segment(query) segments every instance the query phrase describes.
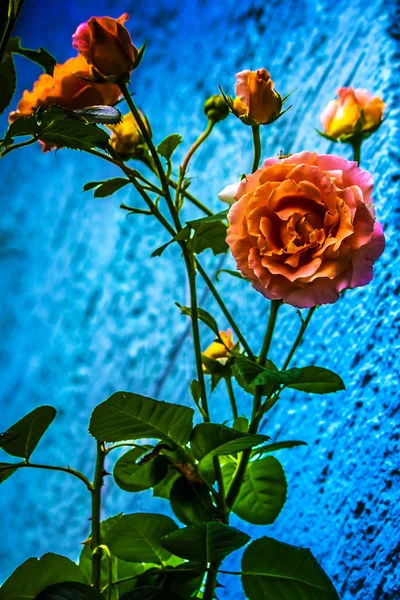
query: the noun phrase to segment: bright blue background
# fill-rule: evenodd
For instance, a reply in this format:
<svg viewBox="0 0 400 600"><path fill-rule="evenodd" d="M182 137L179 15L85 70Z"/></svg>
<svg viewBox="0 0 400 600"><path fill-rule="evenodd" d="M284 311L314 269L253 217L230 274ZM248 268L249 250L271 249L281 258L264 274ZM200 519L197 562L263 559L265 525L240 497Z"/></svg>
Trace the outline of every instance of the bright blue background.
<svg viewBox="0 0 400 600"><path fill-rule="evenodd" d="M399 157L398 106L399 28L395 2L353 0L246 1L174 0L110 2L89 0L61 3L28 0L18 30L26 47L46 46L61 62L72 55L70 37L78 24L92 15L131 13L130 29L137 46L149 39L145 60L131 79L138 103L151 120L157 141L175 130L184 135L183 153L206 125L201 109L204 99L222 86L230 93L236 71L266 66L282 95L297 87L291 111L276 124L263 130L264 156L304 149L335 152L351 157L348 147L331 145L317 136L318 116L339 85L363 86L383 96L391 113L379 132L364 145L362 162L375 176L377 213L385 228L388 247L376 267L376 278L367 288L351 291L338 304L319 309L296 360L297 364L320 364L339 371L347 385L347 392L325 397L286 393L264 430L275 439L305 439L309 447L280 452L289 483L288 502L273 527L247 528L254 536L273 535L282 540L311 548L335 582L343 600L388 600L398 598L400 534L398 397L399 269ZM35 460L73 466L91 474L95 446L86 433L91 408L119 388L171 401L189 403L188 383L193 375L188 321L180 317L173 301L188 302L188 291L178 251L171 248L162 258L150 259L150 252L167 239L156 223L144 217L128 217L118 208L120 201L139 203L126 188L110 199L98 200L82 192L83 183L116 175L114 168L82 153L66 151L42 155L38 145L9 155L1 162L2 182L0 234L0 325L1 431L39 404L51 404L58 408L58 418L36 451ZM25 559L49 551L64 553L75 559L88 532L89 498L82 484L66 475L23 470L1 485L2 541L0 551L0 580ZM193 192L216 210L222 209L216 192L251 167L251 132L232 117L218 126L207 146L198 153L190 168ZM255 348L259 346L266 320L267 302L244 283L225 275L218 287ZM104 491L104 514L167 509L163 501L152 502L150 492L132 496L116 489L109 478ZM273 355L279 361L300 325L293 308L282 309L279 334L274 341ZM23 59L18 59L19 85L12 107L41 71ZM209 400L214 418L230 418L222 388ZM237 580L225 578L219 598L244 598ZM213 310L222 329L226 324L206 292L200 305ZM202 261L216 267L221 261L203 255ZM204 331L203 346L211 341L209 333ZM237 567L234 556L225 565Z"/></svg>

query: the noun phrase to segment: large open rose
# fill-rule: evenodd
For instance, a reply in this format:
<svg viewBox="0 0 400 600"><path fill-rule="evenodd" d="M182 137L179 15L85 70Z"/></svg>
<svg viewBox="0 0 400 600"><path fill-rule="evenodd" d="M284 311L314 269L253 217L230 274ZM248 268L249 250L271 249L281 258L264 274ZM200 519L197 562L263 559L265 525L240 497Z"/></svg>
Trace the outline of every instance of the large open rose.
<svg viewBox="0 0 400 600"><path fill-rule="evenodd" d="M235 196L236 201L230 209L227 241L241 273L252 281L255 289L270 299L281 299L295 307L302 308L336 302L342 290L366 285L373 278L373 264L384 250L384 237L381 225L376 221L371 196L373 185L371 174L357 167L356 163L334 155L319 155L315 153L303 152L283 159L269 158L258 171L243 180Z"/></svg>

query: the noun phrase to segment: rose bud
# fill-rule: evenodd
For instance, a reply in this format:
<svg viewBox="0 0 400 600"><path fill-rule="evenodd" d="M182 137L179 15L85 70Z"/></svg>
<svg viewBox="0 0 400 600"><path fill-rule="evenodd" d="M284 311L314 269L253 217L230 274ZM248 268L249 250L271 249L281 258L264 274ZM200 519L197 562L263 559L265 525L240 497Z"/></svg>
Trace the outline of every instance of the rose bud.
<svg viewBox="0 0 400 600"><path fill-rule="evenodd" d="M236 200L235 196L237 192L241 182L240 181L235 183L227 185L221 192L219 192L218 196L221 201L226 203L230 205L231 206Z"/></svg>
<svg viewBox="0 0 400 600"><path fill-rule="evenodd" d="M241 274L252 282L254 288L269 299L283 301L299 309L337 302L341 291L367 285L373 277L373 265L384 250L384 236L381 224L376 221L372 198L373 181L370 173L357 167L357 163L334 155L320 155L310 152L302 152L283 159L270 158L253 174L242 180L233 205L228 214L229 226L226 240Z"/></svg>
<svg viewBox="0 0 400 600"><path fill-rule="evenodd" d="M140 157L144 148L144 139L136 120L130 111L128 114L124 115L121 123L107 127L112 131L110 142L113 149L125 160L135 157L135 156ZM149 132L151 134L150 128L144 115L140 113L143 121L146 125Z"/></svg>
<svg viewBox="0 0 400 600"><path fill-rule="evenodd" d="M204 112L208 119L209 120L215 123L225 119L229 114L229 108L224 99L223 96L216 94L207 99L204 105Z"/></svg>
<svg viewBox="0 0 400 600"><path fill-rule="evenodd" d="M244 70L236 75L237 81L235 89L236 97L233 101L232 108L233 113L243 121L246 125L252 125L269 124L276 120L280 115L282 107L282 98L274 89L274 84L267 70L263 68L256 71Z"/></svg>
<svg viewBox="0 0 400 600"><path fill-rule="evenodd" d="M214 361L217 361L220 365L224 366L227 362L229 358L229 354L228 350L232 349L234 346L232 330L228 329L227 331L219 331L220 339L221 337L222 342L218 339L213 342L202 354L206 359L210 359ZM206 365L203 362L203 370L206 374L210 372Z"/></svg>
<svg viewBox="0 0 400 600"><path fill-rule="evenodd" d="M323 133L327 136L339 141L342 136L351 136L359 133L362 137L366 137L378 128L383 119L384 103L382 99L378 97L374 97L366 89L342 88L338 90L338 99L330 101L320 116L323 129Z"/></svg>
<svg viewBox="0 0 400 600"><path fill-rule="evenodd" d="M93 17L80 25L72 37L73 45L85 58L94 70L93 74L107 79L125 81L129 81L129 76L135 65L135 61L139 52L132 42L130 35L124 24L129 18L129 14L125 13L117 19L109 17Z"/></svg>

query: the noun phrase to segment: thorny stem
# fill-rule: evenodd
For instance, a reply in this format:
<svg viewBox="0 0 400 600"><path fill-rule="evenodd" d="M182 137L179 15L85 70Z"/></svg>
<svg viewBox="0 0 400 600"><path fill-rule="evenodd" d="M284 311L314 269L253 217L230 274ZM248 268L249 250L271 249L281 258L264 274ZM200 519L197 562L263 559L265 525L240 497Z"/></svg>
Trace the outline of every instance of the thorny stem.
<svg viewBox="0 0 400 600"><path fill-rule="evenodd" d="M100 528L101 514L101 490L103 485L104 473L105 447L103 442L97 440L97 454L92 493L92 505L91 518L92 526L91 539L92 561L92 585L95 589L100 590L101 566L101 558L102 554Z"/></svg>
<svg viewBox="0 0 400 600"><path fill-rule="evenodd" d="M18 463L0 467L0 473L4 471L12 469L27 468L34 468L46 470L50 470L63 472L72 475L84 483L89 491L92 492L92 485L90 481L80 472L69 467L64 467L48 465L26 462L21 462L23 463Z"/></svg>
<svg viewBox="0 0 400 600"><path fill-rule="evenodd" d="M254 155L252 167L252 173L254 173L258 168L261 156L261 148L260 129L260 125L252 126L253 141L254 151Z"/></svg>

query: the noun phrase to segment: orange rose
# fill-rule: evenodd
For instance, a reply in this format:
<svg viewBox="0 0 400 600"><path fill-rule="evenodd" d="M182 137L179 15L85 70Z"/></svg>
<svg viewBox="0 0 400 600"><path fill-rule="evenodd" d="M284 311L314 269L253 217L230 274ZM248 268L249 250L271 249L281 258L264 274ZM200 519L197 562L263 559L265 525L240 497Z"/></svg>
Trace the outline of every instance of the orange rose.
<svg viewBox="0 0 400 600"><path fill-rule="evenodd" d="M227 331L219 331L220 338L224 342L222 343L218 340L215 341L202 353L204 357L214 360L218 362L222 365L224 365L227 363L229 356L228 350L232 349L234 346L232 330L228 329ZM209 372L206 366L203 363L203 370L207 373Z"/></svg>
<svg viewBox="0 0 400 600"><path fill-rule="evenodd" d="M108 127L112 132L110 143L114 150L122 156L127 158L134 156L139 146L145 141L135 118L130 111L128 114L124 115L121 123ZM146 119L142 113L141 115L143 122L147 125Z"/></svg>
<svg viewBox="0 0 400 600"><path fill-rule="evenodd" d="M373 278L373 264L384 250L384 237L381 225L376 221L371 196L373 185L371 174L357 167L356 163L334 155L319 156L315 153L303 152L283 159L269 158L260 169L242 181L228 215L230 226L228 230L227 242L243 276L251 280L255 289L270 299L280 299L300 309L335 302L342 290L366 285Z"/></svg>
<svg viewBox="0 0 400 600"><path fill-rule="evenodd" d="M233 101L232 112L246 124L251 125L267 124L273 122L279 116L282 106L282 98L274 89L274 84L271 79L270 75L266 69L259 69L256 71L244 70L236 75L237 81L235 89L236 97Z"/></svg>
<svg viewBox="0 0 400 600"><path fill-rule="evenodd" d="M117 102L120 92L118 86L110 83L102 84L95 83L86 79L90 74L90 68L83 57L79 55L66 61L65 63L56 65L53 76L43 73L35 83L32 91L25 90L22 97L17 106L17 110L10 113L8 121L12 122L19 118L31 116L38 107L57 104L62 107L74 110L96 105L113 105Z"/></svg>
<svg viewBox="0 0 400 600"><path fill-rule="evenodd" d="M343 88L338 90L338 99L330 101L321 115L321 122L323 126L323 131L327 136L338 139L342 136L355 134L365 132L372 132L379 126L383 119L384 103L382 99L378 97L374 97L365 89Z"/></svg>
<svg viewBox="0 0 400 600"><path fill-rule="evenodd" d="M129 18L129 14L125 13L117 19L109 17L91 17L88 22L80 24L73 36L73 47L79 51L98 74L106 78L110 77L116 80L129 80L129 73L133 70L138 51L132 42L130 35L124 24Z"/></svg>

